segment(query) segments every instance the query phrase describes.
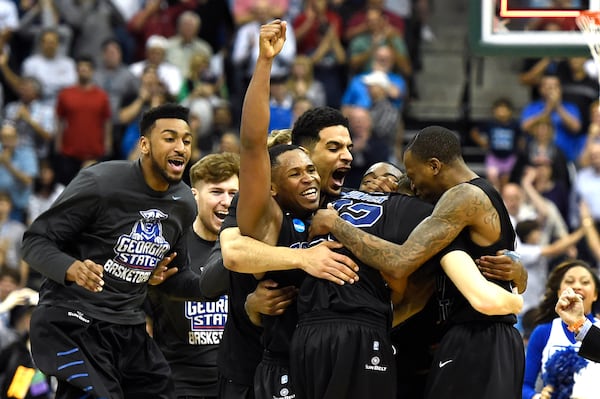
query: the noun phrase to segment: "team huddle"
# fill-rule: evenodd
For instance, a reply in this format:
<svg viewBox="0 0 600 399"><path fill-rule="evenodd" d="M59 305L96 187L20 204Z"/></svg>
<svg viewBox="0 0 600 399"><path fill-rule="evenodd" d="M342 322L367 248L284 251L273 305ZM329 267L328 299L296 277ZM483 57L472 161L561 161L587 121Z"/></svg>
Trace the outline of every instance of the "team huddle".
<svg viewBox="0 0 600 399"><path fill-rule="evenodd" d="M459 140L452 131L436 125L421 130L406 147L403 160L406 174L387 162L374 165L365 173L360 189L343 186L352 161L352 141L346 117L336 109L321 106L307 111L294 123L289 142L268 147L269 95L272 62L285 43L286 23L277 20L260 27L258 60L244 99L240 133L240 154L210 154L190 167L191 190L182 179L191 156L192 136L186 108L169 103L149 110L140 121L139 161L107 161L82 170L49 210L35 220L23 238L24 260L46 277L31 322L32 353L38 368L58 380L56 398L262 398L330 399L379 397L472 398L521 398L525 355L522 338L515 326L528 276L522 265L502 253L514 249L515 233L500 195L489 182L477 176L463 161ZM429 329L437 331L435 340L415 348L424 359L409 359L401 347ZM424 361L430 365L423 379L399 366ZM438 344L432 357L428 347Z"/></svg>

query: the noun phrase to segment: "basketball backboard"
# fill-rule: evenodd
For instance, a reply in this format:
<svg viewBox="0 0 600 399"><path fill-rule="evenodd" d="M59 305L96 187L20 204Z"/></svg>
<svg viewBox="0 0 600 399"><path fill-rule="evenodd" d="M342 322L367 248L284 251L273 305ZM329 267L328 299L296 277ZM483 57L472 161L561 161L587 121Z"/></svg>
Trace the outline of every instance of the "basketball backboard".
<svg viewBox="0 0 600 399"><path fill-rule="evenodd" d="M473 53L481 55L512 55L532 57L550 55L589 55L589 51L583 36L575 24L575 17L583 10L600 10L600 0L478 0L471 2L476 6L470 7L470 42Z"/></svg>

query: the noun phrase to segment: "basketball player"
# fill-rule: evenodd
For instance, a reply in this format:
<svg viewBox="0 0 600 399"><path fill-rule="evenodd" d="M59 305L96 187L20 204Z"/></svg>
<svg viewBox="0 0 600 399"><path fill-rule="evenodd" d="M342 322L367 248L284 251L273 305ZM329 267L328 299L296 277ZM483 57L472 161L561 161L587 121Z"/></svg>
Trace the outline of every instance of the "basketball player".
<svg viewBox="0 0 600 399"><path fill-rule="evenodd" d="M143 114L140 124L140 159L133 161L109 161L83 169L66 188L51 208L33 222L23 238L24 259L46 277L40 290L40 300L31 319L31 340L33 357L37 366L47 375L55 376L58 381L56 398L79 398L83 396L114 398L172 398L174 394L169 367L157 345L146 333L143 304L152 272L168 253L177 252L178 271L158 288L171 296L196 299L199 289L198 277L188 268L187 235L196 214L196 205L189 187L181 182L185 167L190 158L193 137L188 122L188 108L166 103Z"/></svg>
<svg viewBox="0 0 600 399"><path fill-rule="evenodd" d="M308 229L305 222L319 206L320 178L316 168L306 152L300 146L285 144L277 145L266 151L266 147L269 116L269 83L271 67L275 56L279 53L285 41L286 22L277 21L261 26L259 38L259 54L254 72L246 94L242 111L240 160L241 160L239 201L237 211L237 219L241 233L273 245L301 247L306 243ZM289 376L289 342L297 321L295 305L291 304L280 316L263 318L263 344L265 351L255 373L254 388L256 398L267 398L283 396L294 396L294 385ZM305 275L300 269L289 271L271 272L257 278L267 277L282 285L299 287Z"/></svg>
<svg viewBox="0 0 600 399"><path fill-rule="evenodd" d="M177 398L197 397L216 398L218 394L217 363L217 353L227 316L228 308L228 295L220 295L212 302L204 302L173 300L163 293L159 286L150 288L149 297L152 311L153 329L153 336L170 365ZM208 154L190 167L190 180L198 211L188 238L188 248L192 262L190 267L196 274L201 274L207 259L214 245L223 220L227 214L232 198L238 190L239 156L233 153Z"/></svg>
<svg viewBox="0 0 600 399"><path fill-rule="evenodd" d="M475 259L483 255L493 255L505 248L513 249L515 235L503 203L496 190L470 170L462 158L460 144L453 132L438 126L422 129L407 146L404 158L407 173L418 196L436 204L431 216L420 223L403 245L394 245L353 227L331 212L323 213L323 219L314 218L311 228L315 228L315 235L330 232L355 254L362 261L376 268L386 275L390 285L401 291L407 277L422 264L459 237L465 250ZM475 275L470 276L465 285L459 289L456 279L461 275L461 268L444 268L437 285L441 319L452 322L452 327L445 335L435 357L428 384L428 398L475 398L488 397L499 398L518 397L521 389L524 365L522 339L513 325L517 320L512 312L496 315L485 314L473 305L472 294L480 286ZM512 278L521 292L526 284L526 273L519 273ZM487 356L470 356L473 346L486 349ZM513 291L510 282L495 281L508 292ZM469 374L468 382L462 377L464 372ZM481 384L473 384L473 381L486 381Z"/></svg>

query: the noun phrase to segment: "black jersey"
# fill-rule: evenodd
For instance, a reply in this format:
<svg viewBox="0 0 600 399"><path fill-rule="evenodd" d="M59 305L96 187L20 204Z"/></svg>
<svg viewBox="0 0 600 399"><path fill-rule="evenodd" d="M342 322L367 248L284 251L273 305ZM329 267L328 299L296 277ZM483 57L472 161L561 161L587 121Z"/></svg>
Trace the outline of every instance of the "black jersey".
<svg viewBox="0 0 600 399"><path fill-rule="evenodd" d="M142 306L146 297L148 281L154 269L166 254L176 251L179 256L172 262L181 270L160 286L161 290L186 297L198 295L198 282L189 276L187 245L185 237L196 215L196 205L190 187L182 182L170 185L165 192L154 191L145 182L139 161L108 161L83 169L65 189L50 209L38 217L25 233L23 241L24 257L31 267L37 270L47 277L40 290L40 303L78 310L93 318L119 324L140 324L146 322ZM91 292L74 283L65 282L66 271L74 261L88 259L104 266L103 277L105 284L101 292Z"/></svg>
<svg viewBox="0 0 600 399"><path fill-rule="evenodd" d="M217 356L218 346L221 340L227 316L228 307L227 296L223 295L215 301L206 302L173 300L159 290L152 287L149 292L149 297L153 312L153 335L171 368L177 396L217 396ZM200 274L215 242L202 239L192 230L188 236L188 247L191 260L191 268L195 273Z"/></svg>
<svg viewBox="0 0 600 399"><path fill-rule="evenodd" d="M470 321L497 321L512 324L516 323L516 315L488 316L476 311L447 276L443 272L440 267L440 272L436 280L437 293L440 321L449 321L453 323L458 323ZM482 189L490 199L499 216L501 229L500 240L489 246L481 247L471 241L469 228L464 229L458 236L456 241L457 245L475 259L485 255L496 255L497 251L504 249L514 249L515 235L507 210L499 193L488 181L482 178L475 178L465 184L472 184ZM511 281L492 280L508 291L512 291Z"/></svg>
<svg viewBox="0 0 600 399"><path fill-rule="evenodd" d="M245 308L246 297L255 290L258 282L253 275L229 271L229 311L221 342L219 347L217 361L219 373L225 378L242 385L253 386L254 374L257 366L261 361L263 350L261 343L262 328L253 324L248 317ZM236 213L238 198L236 193L229 208L229 212L223 223L221 230L237 226Z"/></svg>
<svg viewBox="0 0 600 399"><path fill-rule="evenodd" d="M293 301L285 310L282 315L274 316L263 315L263 335L262 340L264 349L268 351L271 357L275 357L283 359L288 359L291 339L297 323L298 317L296 301ZM277 246L285 246L293 248L302 248L307 246L308 227L303 221L288 214L284 214L278 239ZM294 286L299 288L307 274L302 270L291 270L268 272L265 274L264 279L270 279L278 283L278 288L282 288L286 286Z"/></svg>
<svg viewBox="0 0 600 399"><path fill-rule="evenodd" d="M384 322L387 326L391 326L391 305L389 291L379 271L361 262L349 250L343 249L341 251L356 261L359 266L359 280L353 284L340 285L327 281L307 276L301 288L298 300L298 313L302 316L309 313L333 313L359 317L375 317ZM400 194L365 193L360 191L348 191L342 193L340 198L332 202L340 217L358 228L390 242L403 243L415 227L432 212L433 206L416 198ZM314 240L311 245L323 240ZM331 236L326 239L336 239Z"/></svg>

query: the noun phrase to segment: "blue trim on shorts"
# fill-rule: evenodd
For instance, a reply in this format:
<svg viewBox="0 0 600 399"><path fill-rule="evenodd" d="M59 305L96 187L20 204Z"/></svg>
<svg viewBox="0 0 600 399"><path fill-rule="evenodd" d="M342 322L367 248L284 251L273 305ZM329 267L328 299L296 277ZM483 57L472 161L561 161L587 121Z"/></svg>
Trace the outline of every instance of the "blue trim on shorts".
<svg viewBox="0 0 600 399"><path fill-rule="evenodd" d="M72 349L67 351L61 352L57 352L57 356L63 356L71 354L76 352L80 350L78 349L80 348L76 347Z"/></svg>
<svg viewBox="0 0 600 399"><path fill-rule="evenodd" d="M78 374L74 374L67 378L66 381L69 382L75 379L84 377L88 377L90 375L87 373L82 373Z"/></svg>
<svg viewBox="0 0 600 399"><path fill-rule="evenodd" d="M57 370L62 370L62 369L77 365L83 364L85 362L82 360L78 360L80 361L76 361L64 364L58 367Z"/></svg>

